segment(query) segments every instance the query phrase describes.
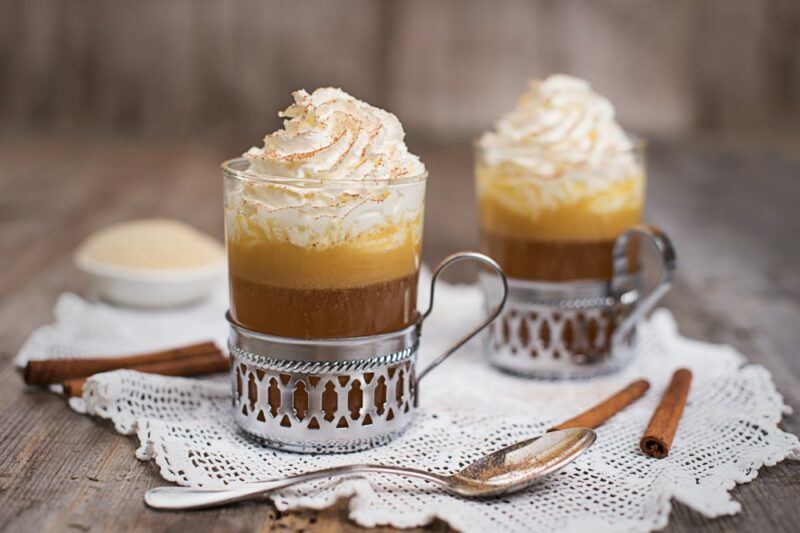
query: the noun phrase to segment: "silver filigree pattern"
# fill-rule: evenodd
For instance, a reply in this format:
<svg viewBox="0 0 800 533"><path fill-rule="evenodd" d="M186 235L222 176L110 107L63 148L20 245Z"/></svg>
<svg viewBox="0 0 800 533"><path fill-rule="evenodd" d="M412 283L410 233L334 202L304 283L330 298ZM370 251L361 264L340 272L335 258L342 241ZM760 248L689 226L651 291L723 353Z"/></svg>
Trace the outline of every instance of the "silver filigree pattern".
<svg viewBox="0 0 800 533"><path fill-rule="evenodd" d="M354 451L385 443L402 433L412 419L415 399L415 380L416 345L396 354L351 362L359 364L352 366L346 361L313 362L281 361L261 357L241 356L239 350L231 349L233 412L236 422L249 434L276 448L305 452L337 452ZM310 365L306 371L302 365Z"/></svg>

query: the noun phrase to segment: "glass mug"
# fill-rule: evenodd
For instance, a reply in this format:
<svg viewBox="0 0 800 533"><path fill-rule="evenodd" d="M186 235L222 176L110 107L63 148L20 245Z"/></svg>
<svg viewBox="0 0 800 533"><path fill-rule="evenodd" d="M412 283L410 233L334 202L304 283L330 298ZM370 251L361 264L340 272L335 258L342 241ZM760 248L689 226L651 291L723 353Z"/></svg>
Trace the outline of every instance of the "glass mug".
<svg viewBox="0 0 800 533"><path fill-rule="evenodd" d="M242 158L223 162L226 241L229 264L230 299L232 410L235 422L248 434L273 447L300 452L338 452L355 451L386 443L401 434L411 421L417 405L417 384L427 373L489 324L500 312L508 290L500 267L486 256L472 252L457 253L444 260L434 272L431 284L431 307L434 288L441 271L462 260L475 260L493 269L503 282L503 296L488 318L427 367L418 371L416 363L422 324L432 308L420 315L416 303L420 258L426 174L395 181L326 181L265 176L248 173L249 162Z"/></svg>
<svg viewBox="0 0 800 533"><path fill-rule="evenodd" d="M586 377L613 371L629 361L634 352L637 321L654 307L670 286L675 268L675 252L667 236L657 228L640 224L644 206L645 172L643 143L638 142L629 150L609 158L602 164L584 165L579 158L554 160L552 155L529 149L501 149L476 146L475 173L482 250L497 260L509 278L509 300L503 312L484 337L485 350L492 364L506 371L529 376L556 379ZM641 276L640 243L644 239L656 244L663 266L661 279L645 295Z"/></svg>

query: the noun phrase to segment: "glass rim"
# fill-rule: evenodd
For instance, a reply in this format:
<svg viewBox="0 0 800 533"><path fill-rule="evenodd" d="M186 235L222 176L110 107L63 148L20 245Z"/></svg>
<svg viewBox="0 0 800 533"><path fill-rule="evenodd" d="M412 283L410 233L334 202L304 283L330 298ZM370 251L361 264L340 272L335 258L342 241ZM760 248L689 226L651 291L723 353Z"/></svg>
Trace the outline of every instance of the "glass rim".
<svg viewBox="0 0 800 533"><path fill-rule="evenodd" d="M304 186L353 186L376 185L391 187L423 182L428 178L428 170L416 175L391 179L357 179L349 180L309 178L298 178L266 174L254 172L246 168L242 169L235 168L236 165L249 167L249 160L243 156L222 161L221 167L225 176L248 181L269 184Z"/></svg>
<svg viewBox="0 0 800 533"><path fill-rule="evenodd" d="M534 146L525 147L521 146L484 146L481 141L483 135L473 138L472 144L475 151L493 151L500 154L521 155L542 154L546 157L551 157L550 154L546 154L540 147ZM626 149L616 150L609 150L603 153L610 154L630 154L643 153L648 144L647 140L640 136L627 131L624 132L631 142L631 147ZM562 152L568 154L574 152L570 150Z"/></svg>

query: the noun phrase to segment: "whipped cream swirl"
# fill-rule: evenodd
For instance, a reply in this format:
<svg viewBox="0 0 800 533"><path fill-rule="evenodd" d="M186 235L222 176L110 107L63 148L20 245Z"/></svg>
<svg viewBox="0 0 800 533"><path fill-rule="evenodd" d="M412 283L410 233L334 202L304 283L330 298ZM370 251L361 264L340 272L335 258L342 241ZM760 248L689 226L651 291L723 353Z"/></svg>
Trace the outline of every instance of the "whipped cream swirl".
<svg viewBox="0 0 800 533"><path fill-rule="evenodd" d="M253 147L243 155L250 162L249 173L262 179L233 181L226 190L228 237L245 236L257 240L266 239L287 241L298 246L324 247L349 243L369 235L382 235L384 246L398 245L405 237L410 229L421 236L421 218L424 202L425 168L419 158L409 152L404 142L404 130L395 115L367 104L336 88L320 88L310 94L303 90L293 92L294 103L279 115L285 119L283 129L265 136L263 148Z"/></svg>
<svg viewBox="0 0 800 533"><path fill-rule="evenodd" d="M491 154L487 157L494 163L509 161L536 171L542 177L561 175L566 171L578 168L589 169L600 169L617 166L621 161L628 160L633 143L616 121L613 106L607 99L593 91L588 83L580 79L565 75L553 75L543 80L533 80L529 82L529 89L520 99L516 108L505 115L497 122L495 130L484 134L480 140L480 145ZM621 177L615 170L614 175Z"/></svg>
<svg viewBox="0 0 800 533"><path fill-rule="evenodd" d="M404 142L405 133L397 117L393 114L360 101L338 88L320 88L310 93L300 90L293 93L294 103L278 115L286 118L283 129L267 135L262 148L253 147L244 155L251 163L251 171L272 176L332 180L390 180L421 175L426 170L419 158L409 152Z"/></svg>

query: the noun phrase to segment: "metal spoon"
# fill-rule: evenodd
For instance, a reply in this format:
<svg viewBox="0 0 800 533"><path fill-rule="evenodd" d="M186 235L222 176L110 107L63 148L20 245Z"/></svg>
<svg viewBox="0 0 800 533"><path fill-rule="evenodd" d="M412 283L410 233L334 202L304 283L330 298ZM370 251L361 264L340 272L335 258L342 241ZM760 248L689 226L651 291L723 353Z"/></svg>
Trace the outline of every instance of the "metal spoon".
<svg viewBox="0 0 800 533"><path fill-rule="evenodd" d="M517 443L480 458L455 474L446 475L410 468L385 465L347 465L299 474L280 479L249 483L233 487L215 488L199 488L168 486L151 489L145 495L145 502L149 507L172 510L195 509L222 505L252 498L308 481L325 478L372 472L420 478L433 482L456 494L467 497L487 497L510 493L524 489L543 477L567 465L592 445L596 437L595 431L585 428L571 428L546 433L542 436Z"/></svg>

